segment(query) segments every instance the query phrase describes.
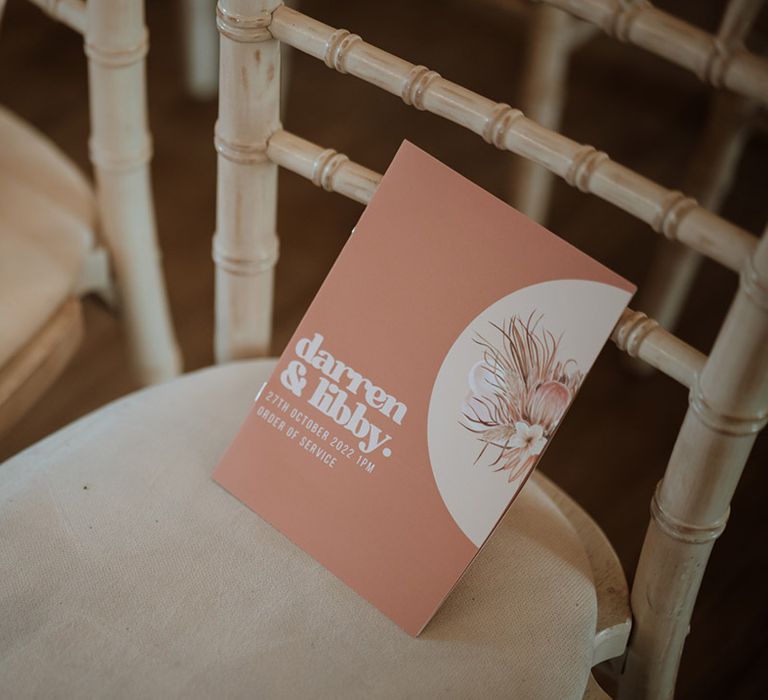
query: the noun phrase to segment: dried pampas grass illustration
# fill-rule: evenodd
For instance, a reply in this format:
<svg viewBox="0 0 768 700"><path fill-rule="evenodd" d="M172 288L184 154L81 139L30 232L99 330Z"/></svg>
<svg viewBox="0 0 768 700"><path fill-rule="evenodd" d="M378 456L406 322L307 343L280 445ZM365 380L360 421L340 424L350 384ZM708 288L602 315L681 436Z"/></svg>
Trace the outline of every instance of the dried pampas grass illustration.
<svg viewBox="0 0 768 700"><path fill-rule="evenodd" d="M527 472L544 449L568 407L580 385L583 375L574 359L563 360L558 356L562 335L557 338L541 324L543 316L533 312L525 321L516 315L502 325L490 324L500 337L497 345L478 334L474 340L483 350L482 358L469 371L469 391L462 410L464 427L476 435L482 446L476 459L475 464L490 450L493 470L508 472L509 483Z"/></svg>

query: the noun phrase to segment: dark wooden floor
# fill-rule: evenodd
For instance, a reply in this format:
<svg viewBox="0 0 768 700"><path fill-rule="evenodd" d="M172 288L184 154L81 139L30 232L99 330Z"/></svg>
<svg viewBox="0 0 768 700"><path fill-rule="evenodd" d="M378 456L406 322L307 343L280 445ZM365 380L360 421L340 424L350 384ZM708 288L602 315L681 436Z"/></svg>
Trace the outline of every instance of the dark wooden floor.
<svg viewBox="0 0 768 700"><path fill-rule="evenodd" d="M687 406L686 391L661 375L640 381L622 370L620 352L607 346L543 464L543 469L580 501L608 533L631 577L647 521L649 502ZM183 93L177 4L167 0L148 3L152 47L149 62L150 118L155 140L154 178L159 228L176 327L188 370L211 363L212 281L210 242L214 219L215 161L211 140L216 104L194 102ZM764 500L768 491L768 438L758 442L734 501L729 527L714 551L695 614L679 682L680 699L768 697L768 563ZM706 113L708 91L694 77L640 51L600 37L575 56L564 130L571 137L597 145L625 164L671 187L678 187ZM334 147L374 169L383 170L403 137L412 141L499 196L505 197L510 159L458 127L404 106L400 101L350 77L337 75L311 59L295 56L284 125L316 142ZM352 29L365 38L493 98L515 103L523 33L519 22L488 8L471 15L472 2L337 0L304 1L306 11L331 24ZM84 56L79 39L18 0L10 0L0 38L0 103L10 106L50 135L86 169L87 103ZM320 191L290 173L282 173L280 183L280 226L282 257L278 268L274 351L280 352L361 212L359 205ZM87 335L79 354L55 386L0 447L1 459L83 414L133 389L118 322L93 300L86 301ZM642 282L656 240L649 228L607 205L558 184L549 228L636 282ZM680 335L707 352L735 289L736 277L708 262L703 269L681 324ZM725 205L725 215L757 234L768 216L766 167L768 139L761 134L751 140L739 172L737 186ZM680 1L660 3L711 29L725 2Z"/></svg>

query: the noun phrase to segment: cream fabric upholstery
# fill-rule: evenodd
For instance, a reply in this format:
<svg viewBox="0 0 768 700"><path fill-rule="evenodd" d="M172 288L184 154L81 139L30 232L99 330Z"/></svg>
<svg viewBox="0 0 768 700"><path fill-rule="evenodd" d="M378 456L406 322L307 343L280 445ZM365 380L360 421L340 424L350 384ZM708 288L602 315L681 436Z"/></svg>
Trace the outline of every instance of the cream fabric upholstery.
<svg viewBox="0 0 768 700"><path fill-rule="evenodd" d="M45 136L10 111L0 106L0 172L10 173L18 183L27 185L77 218L93 227L96 220L96 203L92 188L81 172L61 150Z"/></svg>
<svg viewBox="0 0 768 700"><path fill-rule="evenodd" d="M0 367L4 364L36 334L59 307L75 291L86 253L93 244L94 200L89 188L79 171L46 139L5 110L0 109Z"/></svg>
<svg viewBox="0 0 768 700"><path fill-rule="evenodd" d="M419 639L411 638L209 478L215 463L235 434L272 362L252 361L208 369L134 394L82 419L0 466L0 695L7 697L247 698L434 697L567 700L582 697L588 676L596 618L595 593L585 554L572 527L534 481L528 484L502 525Z"/></svg>

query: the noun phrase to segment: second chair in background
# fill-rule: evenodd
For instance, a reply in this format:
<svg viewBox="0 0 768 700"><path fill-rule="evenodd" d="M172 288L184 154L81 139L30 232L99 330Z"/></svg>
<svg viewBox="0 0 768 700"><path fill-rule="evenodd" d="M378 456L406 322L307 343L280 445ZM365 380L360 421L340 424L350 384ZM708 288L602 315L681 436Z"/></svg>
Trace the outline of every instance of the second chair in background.
<svg viewBox="0 0 768 700"><path fill-rule="evenodd" d="M768 63L744 50L744 43L765 0L730 0L716 35L711 35L653 7L650 3L633 0L563 2L559 0L541 0L529 4L526 56L520 106L525 114L550 128L559 128L566 97L567 74L572 52L602 29L619 40L637 45L693 71L702 79L721 90L711 97L708 123L691 162L682 189L711 211L718 211L728 192L745 143L753 124L753 116L758 106L768 103ZM674 241L659 241L657 255L636 304L670 331L675 328L702 259L701 255ZM512 174L510 201L515 207L546 225L554 176L547 170L527 160L515 159ZM634 363L642 371L648 367Z"/></svg>
<svg viewBox="0 0 768 700"><path fill-rule="evenodd" d="M43 135L7 110L0 110L0 243L2 263L0 298L0 432L10 427L57 377L76 350L83 330L79 297L93 291L118 308L124 322L136 378L143 384L155 383L178 375L181 364L172 326L157 242L149 166L153 146L147 126L145 68L148 39L142 4L133 2L84 3L77 0L52 4L34 0L56 18L83 36L88 65L91 129L89 148L95 174L93 187L70 160Z"/></svg>

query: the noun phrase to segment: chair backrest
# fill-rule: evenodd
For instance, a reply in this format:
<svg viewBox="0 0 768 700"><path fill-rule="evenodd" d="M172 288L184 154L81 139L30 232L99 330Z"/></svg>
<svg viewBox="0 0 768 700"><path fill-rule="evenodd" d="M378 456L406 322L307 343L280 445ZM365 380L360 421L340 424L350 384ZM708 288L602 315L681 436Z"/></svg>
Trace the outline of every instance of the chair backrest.
<svg viewBox="0 0 768 700"><path fill-rule="evenodd" d="M89 149L95 175L99 232L108 249L116 278L120 309L125 321L134 366L139 379L145 385L179 374L180 360L172 327L157 244L149 168L153 146L147 126L145 63L148 46L143 0L44 0L31 0L35 5L83 36L88 65L90 112L91 119Z"/></svg>
<svg viewBox="0 0 768 700"><path fill-rule="evenodd" d="M716 34L712 35L655 8L647 1L629 0L597 3L589 1L529 0L529 17L527 21L525 62L520 100L527 115L541 124L554 129L559 128L565 95L566 76L571 53L601 30L622 41L631 43L694 72L699 78L718 88L731 88L733 92L717 95L705 141L689 171L685 189L699 198L708 209L717 211L720 199L726 191L748 129L750 107L768 101L768 62L745 51L745 41L765 0L728 0ZM553 178L550 173L523 159L516 159L510 199L516 207L538 221L545 221Z"/></svg>
<svg viewBox="0 0 768 700"><path fill-rule="evenodd" d="M765 0L730 0L717 34L713 35L653 6L648 0L534 0L559 8L596 26L618 39L645 49L692 72L702 80L718 88L725 88L745 97L752 98L764 104L768 102L768 61L746 50L743 43L744 37Z"/></svg>
<svg viewBox="0 0 768 700"><path fill-rule="evenodd" d="M746 52L744 47L764 0L729 0L723 12L717 33L713 35L658 10L647 2L624 0L607 5L584 1L569 3L543 1L528 3L526 45L520 105L527 115L544 126L559 130L564 105L568 70L572 53L601 29L624 41L633 42L655 54L696 71L701 79L722 88L728 72L750 70L753 74L750 78L730 81L733 88L750 94L759 92L768 74L768 63ZM745 145L755 122L758 100L725 89L713 91L706 128L685 175L682 189L712 211L717 211L730 188ZM695 251L666 241L659 241L657 254L635 303L669 330L675 329L703 258ZM554 178L552 173L525 159L513 157L510 198L514 206L541 223L546 222ZM648 373L650 368L631 361L631 366L641 373Z"/></svg>
<svg viewBox="0 0 768 700"><path fill-rule="evenodd" d="M316 185L366 204L375 190L381 176L331 149L320 147L282 129L279 118L279 43L285 43L325 62L329 68L356 76L402 98L405 103L446 118L480 135L486 142L539 163L580 190L595 194L651 225L651 229L683 244L741 274L739 290L708 358L640 313L627 309L611 336L621 350L650 364L690 389L690 405L665 475L652 499L652 516L632 593L635 624L621 686L623 697L666 697L671 695L691 611L712 545L723 529L731 498L758 431L768 418L768 234L758 241L754 236L706 210L680 192L671 191L612 161L606 154L540 126L509 105L497 103L440 77L437 73L380 50L347 31L330 27L272 0L218 0L217 22L221 36L219 118L214 136L218 155L217 226L212 250L216 266L216 355L218 362L267 353L270 337L273 268L278 254L276 224L277 167L282 166L311 180ZM725 83L753 93L754 61L741 55L721 70Z"/></svg>

